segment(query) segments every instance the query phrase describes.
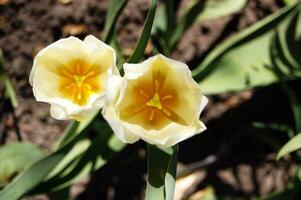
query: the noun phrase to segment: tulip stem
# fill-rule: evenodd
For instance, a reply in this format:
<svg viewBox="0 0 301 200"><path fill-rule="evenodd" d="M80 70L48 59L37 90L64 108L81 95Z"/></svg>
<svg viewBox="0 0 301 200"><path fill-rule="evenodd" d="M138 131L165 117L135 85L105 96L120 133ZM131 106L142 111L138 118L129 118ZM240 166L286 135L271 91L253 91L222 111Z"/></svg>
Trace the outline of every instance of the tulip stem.
<svg viewBox="0 0 301 200"><path fill-rule="evenodd" d="M171 147L162 149L152 145L148 144L147 150L148 154L148 174L147 183L146 196L145 200L166 200L164 199L172 200L174 195L175 183L176 177L176 173L178 154L178 145Z"/></svg>

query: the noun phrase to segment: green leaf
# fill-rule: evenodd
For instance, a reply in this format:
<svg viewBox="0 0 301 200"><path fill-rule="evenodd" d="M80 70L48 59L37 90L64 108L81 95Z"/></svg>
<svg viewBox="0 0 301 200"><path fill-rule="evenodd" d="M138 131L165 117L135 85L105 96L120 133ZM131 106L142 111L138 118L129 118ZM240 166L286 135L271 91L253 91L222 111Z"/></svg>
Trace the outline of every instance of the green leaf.
<svg viewBox="0 0 301 200"><path fill-rule="evenodd" d="M194 78L201 83L200 85L204 93L209 94L216 94L233 91L238 91L259 86L264 86L270 84L279 80L273 71L267 66L271 67L272 63L270 55L270 49L271 43L276 27L281 31L285 31L286 26L290 21L294 13L300 9L300 2L284 8L270 16L258 22L235 36L234 36L223 43L211 52L206 58L193 72Z"/></svg>
<svg viewBox="0 0 301 200"><path fill-rule="evenodd" d="M155 15L156 14L157 0L152 0L150 6L146 20L144 26L142 33L133 53L127 62L130 63L137 63L143 57L145 49L149 40L151 33Z"/></svg>
<svg viewBox="0 0 301 200"><path fill-rule="evenodd" d="M99 113L99 110L95 110L97 111L90 112L92 113L84 120L80 122L74 121L69 122L69 123L57 145L57 149L62 147L63 146L68 142L71 141L69 140L75 137L73 136L82 132L82 131L88 127L88 126L95 118Z"/></svg>
<svg viewBox="0 0 301 200"><path fill-rule="evenodd" d="M55 152L34 163L31 167L24 171L6 187L0 192L0 199L7 199L14 200L19 198L23 195L31 190L39 184L47 175L64 157L72 148L76 142L78 142L85 134L84 130L79 134L75 134L73 138L65 144L65 145ZM80 123L74 122L74 126L78 127Z"/></svg>
<svg viewBox="0 0 301 200"><path fill-rule="evenodd" d="M147 151L148 153L148 174L146 194L146 200L154 200L152 199L160 200L172 200L173 198L175 185L176 175L176 169L178 150L178 145L172 146L174 147L164 149L160 149L152 145L148 145Z"/></svg>
<svg viewBox="0 0 301 200"><path fill-rule="evenodd" d="M0 48L0 81L1 79L4 83L5 89L5 97L9 99L11 103L11 104L15 109L18 105L18 104L15 91L13 86L12 85L10 80L4 69L4 64L5 62L2 50Z"/></svg>
<svg viewBox="0 0 301 200"><path fill-rule="evenodd" d="M284 3L288 5L294 3L298 1L299 0L282 0L283 2Z"/></svg>
<svg viewBox="0 0 301 200"><path fill-rule="evenodd" d="M124 148L125 144L120 142L115 136L110 128L107 123L99 119L97 119L93 122L92 126L98 134L94 137L92 142L87 139L81 141L74 146L72 150L68 153L60 164L60 165L55 168L55 170L51 173L55 175L49 175L49 178L39 186L34 192L39 193L51 190L51 191L55 191L60 190L70 185L82 177L87 176L90 172L98 169L107 163L108 159L109 160Z"/></svg>
<svg viewBox="0 0 301 200"><path fill-rule="evenodd" d="M211 20L232 14L242 9L246 4L248 0L212 0L204 1L192 0L184 6L180 12L180 16L179 21L176 25L174 29L169 29L168 31L173 33L170 38L167 38L168 42L167 42L170 49L173 49L188 28L194 24L194 23L207 20Z"/></svg>
<svg viewBox="0 0 301 200"><path fill-rule="evenodd" d="M30 143L12 143L0 148L0 158L1 162L0 169L0 188L6 185L14 178L20 173L26 169L32 164L43 157L44 157L44 153L38 148L32 144Z"/></svg>
<svg viewBox="0 0 301 200"><path fill-rule="evenodd" d="M169 49L173 49L186 30L194 23L196 19L199 14L204 8L205 2L203 1L196 1L180 18L178 23L176 25L172 35L171 36L168 41L168 45Z"/></svg>
<svg viewBox="0 0 301 200"><path fill-rule="evenodd" d="M301 105L299 100L298 99L296 94L295 93L287 84L283 83L282 82L282 86L283 90L286 94L289 100L291 109L294 117L295 129L296 132L301 132Z"/></svg>
<svg viewBox="0 0 301 200"><path fill-rule="evenodd" d="M213 20L222 17L227 16L239 11L246 5L247 1L248 0L207 0L202 11L197 17L197 18L196 22L208 20ZM192 0L194 1L190 1L191 3L196 2L196 0Z"/></svg>
<svg viewBox="0 0 301 200"><path fill-rule="evenodd" d="M301 148L301 133L298 133L298 134L287 142L280 150L277 155L277 159L279 159L285 155L286 155Z"/></svg>
<svg viewBox="0 0 301 200"><path fill-rule="evenodd" d="M108 44L110 44L113 37L115 31L115 27L117 20L117 19L128 1L126 0L112 0L109 8L106 15L105 24L103 36L103 41Z"/></svg>

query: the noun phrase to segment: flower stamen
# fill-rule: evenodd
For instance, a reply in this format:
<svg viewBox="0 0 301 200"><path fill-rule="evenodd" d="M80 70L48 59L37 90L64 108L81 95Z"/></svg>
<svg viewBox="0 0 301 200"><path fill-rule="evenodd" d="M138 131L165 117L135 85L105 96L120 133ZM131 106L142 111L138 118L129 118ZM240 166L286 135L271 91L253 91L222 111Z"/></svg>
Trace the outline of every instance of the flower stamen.
<svg viewBox="0 0 301 200"><path fill-rule="evenodd" d="M164 114L168 117L172 116L171 115L170 111L168 109L164 108L162 110Z"/></svg>
<svg viewBox="0 0 301 200"><path fill-rule="evenodd" d="M150 115L149 114L149 119L151 122L154 118L155 114L155 110L153 109L152 108Z"/></svg>
<svg viewBox="0 0 301 200"><path fill-rule="evenodd" d="M171 95L166 95L161 98L161 102L165 102L163 101L168 100L174 97Z"/></svg>
<svg viewBox="0 0 301 200"><path fill-rule="evenodd" d="M134 112L137 113L141 111L146 107L144 103L143 105L140 106L135 108Z"/></svg>
<svg viewBox="0 0 301 200"><path fill-rule="evenodd" d="M140 95L141 95L147 99L149 99L149 95L145 92L142 90L139 91Z"/></svg>

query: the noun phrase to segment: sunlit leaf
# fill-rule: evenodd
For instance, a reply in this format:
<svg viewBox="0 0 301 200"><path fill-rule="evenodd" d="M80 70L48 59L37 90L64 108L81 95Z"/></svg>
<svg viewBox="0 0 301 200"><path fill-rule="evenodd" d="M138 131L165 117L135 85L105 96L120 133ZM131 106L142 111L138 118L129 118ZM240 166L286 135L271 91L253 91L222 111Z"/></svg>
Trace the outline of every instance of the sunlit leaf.
<svg viewBox="0 0 301 200"><path fill-rule="evenodd" d="M55 191L60 190L70 185L81 178L86 176L92 171L94 171L105 165L107 161L111 159L116 153L122 150L125 145L126 144L122 143L116 138L108 124L103 121L96 119L93 123L92 128L98 133L96 137L91 141L87 139L79 141L73 148L65 157L60 163L52 172L46 180L34 191L39 193L51 190L51 191Z"/></svg>
<svg viewBox="0 0 301 200"><path fill-rule="evenodd" d="M30 167L24 171L15 179L0 192L0 199L8 199L12 200L19 199L23 195L31 190L41 182L47 175L64 157L72 148L76 142L78 142L85 134L84 130L79 134L75 134L74 137L58 150L36 162ZM74 126L78 127L79 123L75 123Z"/></svg>
<svg viewBox="0 0 301 200"><path fill-rule="evenodd" d="M223 43L211 52L206 58L193 72L194 78L199 81L204 93L209 94L215 94L232 91L238 91L259 86L264 86L270 84L279 80L276 74L271 70L272 64L270 53L271 42L275 32L275 28L280 31L284 31L295 12L300 9L300 2L284 8L272 15L258 22L235 36L234 36Z"/></svg>
<svg viewBox="0 0 301 200"><path fill-rule="evenodd" d="M279 159L285 155L286 155L297 150L301 148L301 133L298 134L287 142L280 150L277 155L277 159Z"/></svg>
<svg viewBox="0 0 301 200"><path fill-rule="evenodd" d="M174 48L177 43L187 29L195 23L200 21L211 20L232 14L242 9L246 4L248 0L213 0L203 1L193 0L188 2L181 11L180 9L180 17L178 22L173 31L171 38L169 38L168 45L170 49Z"/></svg>
<svg viewBox="0 0 301 200"><path fill-rule="evenodd" d="M32 164L46 155L38 148L32 144L30 143L11 143L13 144L8 144L0 148L0 158L1 162L0 167L0 188L5 186L6 185L11 181L20 173L26 169Z"/></svg>
<svg viewBox="0 0 301 200"><path fill-rule="evenodd" d="M197 17L197 21L213 20L222 17L227 16L239 11L246 5L247 1L248 0L207 0L204 6L204 8ZM193 0L188 3L191 5L187 5L186 8L184 6L183 10L187 9L197 1L198 0Z"/></svg>
<svg viewBox="0 0 301 200"><path fill-rule="evenodd" d="M289 4L291 4L297 2L299 0L282 0L284 3L288 5Z"/></svg>

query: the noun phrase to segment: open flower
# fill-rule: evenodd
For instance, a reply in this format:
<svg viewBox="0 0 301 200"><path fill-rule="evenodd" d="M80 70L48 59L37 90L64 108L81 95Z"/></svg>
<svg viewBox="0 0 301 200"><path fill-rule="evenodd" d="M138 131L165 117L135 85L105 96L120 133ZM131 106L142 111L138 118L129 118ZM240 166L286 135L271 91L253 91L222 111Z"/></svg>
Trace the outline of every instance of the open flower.
<svg viewBox="0 0 301 200"><path fill-rule="evenodd" d="M192 136L205 130L205 126L199 119L199 115L207 103L207 98L203 96L197 83L192 79L190 70L184 63L178 62L167 58L162 55L152 57L140 64L125 64L124 67L125 74L124 78L117 76L112 76L109 81L108 86L107 101L103 111L103 115L108 122L119 139L127 143L132 143L141 138L149 143L162 147L168 147L173 145Z"/></svg>
<svg viewBox="0 0 301 200"><path fill-rule="evenodd" d="M69 37L65 39L61 39L41 50L34 59L33 66L30 76L30 83L33 87L33 94L37 100L51 104L50 111L51 116L57 119L72 119L81 120L90 114L92 110L99 109L103 106L108 77L114 74L119 74L115 64L115 52L112 48L93 36L89 35L82 41L75 37Z"/></svg>

